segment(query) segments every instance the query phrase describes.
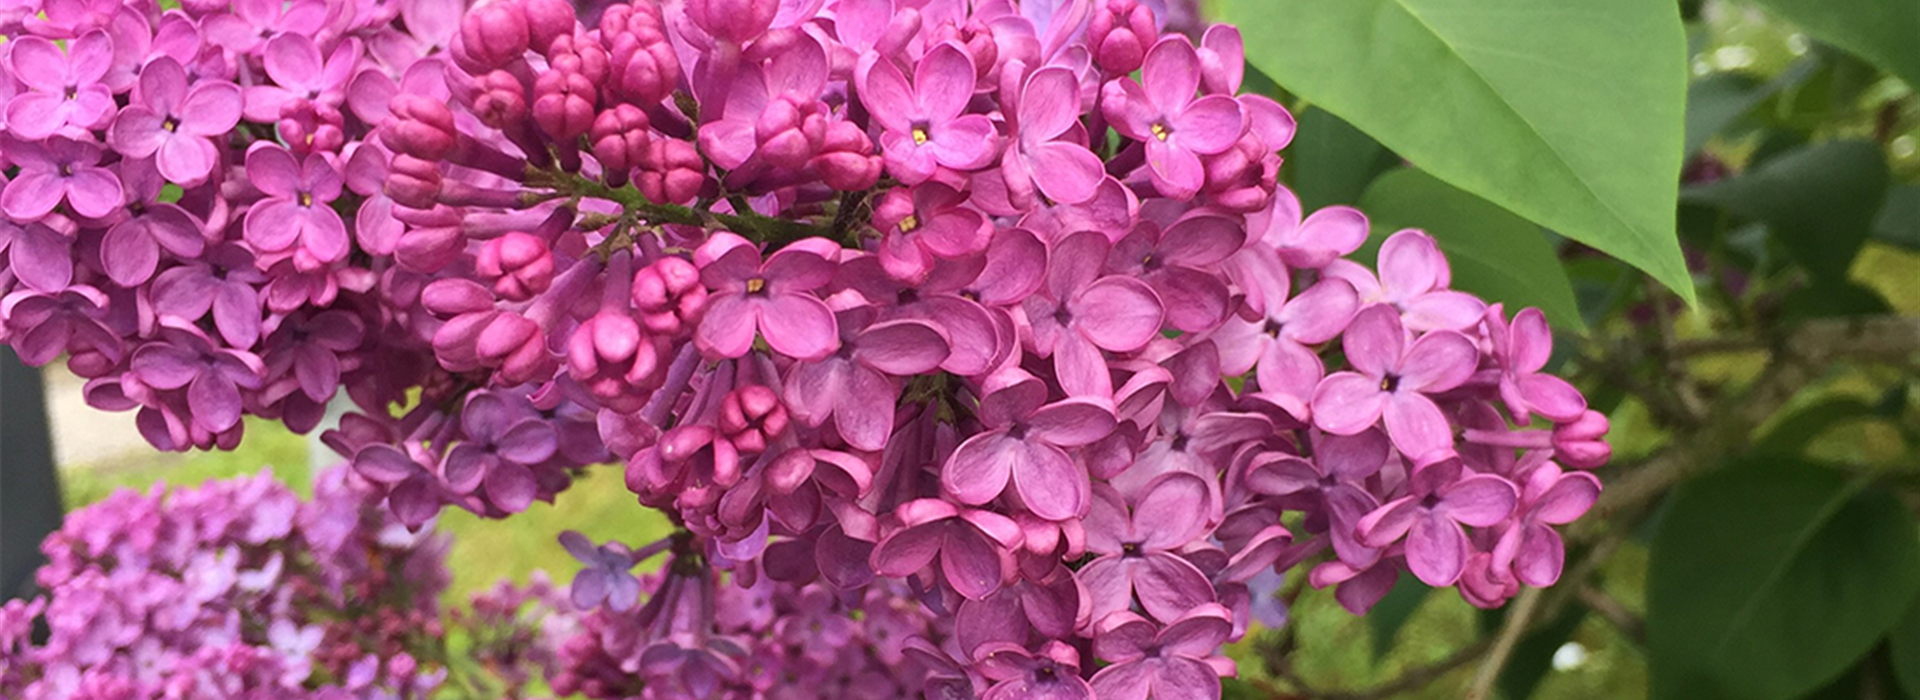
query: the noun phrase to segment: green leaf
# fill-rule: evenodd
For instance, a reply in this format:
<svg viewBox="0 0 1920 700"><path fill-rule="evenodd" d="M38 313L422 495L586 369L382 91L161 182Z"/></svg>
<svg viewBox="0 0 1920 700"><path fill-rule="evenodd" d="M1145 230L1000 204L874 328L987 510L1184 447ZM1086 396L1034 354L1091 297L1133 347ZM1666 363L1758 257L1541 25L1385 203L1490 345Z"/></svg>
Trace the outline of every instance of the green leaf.
<svg viewBox="0 0 1920 700"><path fill-rule="evenodd" d="M1889 656L1894 673L1909 699L1920 700L1920 601L1915 601L1889 633Z"/></svg>
<svg viewBox="0 0 1920 700"><path fill-rule="evenodd" d="M1889 493L1815 464L1782 458L1740 464L1687 484L1679 490L1653 542L1648 571L1648 640L1654 700L1787 700L1824 686L1872 648L1920 591L1920 541L1913 516Z"/></svg>
<svg viewBox="0 0 1920 700"><path fill-rule="evenodd" d="M1367 612L1365 619L1372 633L1374 661L1378 662L1391 650L1396 636L1432 590L1409 573L1403 571L1389 592Z"/></svg>
<svg viewBox="0 0 1920 700"><path fill-rule="evenodd" d="M1920 4L1909 0L1755 0L1774 14L1793 23L1811 35L1853 53L1898 76L1911 87L1920 88L1920 47L1916 47L1915 37L1920 37Z"/></svg>
<svg viewBox="0 0 1920 700"><path fill-rule="evenodd" d="M1675 236L1673 213L1681 164L1687 72L1684 31L1672 0L1613 0L1601 3L1572 3L1560 0L1218 0L1221 18L1241 25L1249 60L1289 91L1347 121L1442 180L1643 269L1691 301L1694 291Z"/></svg>
<svg viewBox="0 0 1920 700"><path fill-rule="evenodd" d="M1781 302L1780 317L1786 321L1802 321L1811 319L1874 315L1892 312L1891 307L1878 291L1847 279L1817 282L1811 287L1796 289L1788 294Z"/></svg>
<svg viewBox="0 0 1920 700"><path fill-rule="evenodd" d="M1360 199L1360 208L1368 213L1374 232L1365 256L1370 259L1386 236L1401 228L1418 228L1430 232L1448 258L1453 271L1453 287L1474 293L1491 302L1504 302L1512 312L1527 306L1537 306L1558 326L1584 331L1585 327L1568 278L1541 228L1485 200L1451 186L1415 169L1400 169L1379 177Z"/></svg>
<svg viewBox="0 0 1920 700"><path fill-rule="evenodd" d="M1920 250L1920 185L1898 184L1889 190L1887 198L1874 222L1872 236L1876 240L1910 250Z"/></svg>
<svg viewBox="0 0 1920 700"><path fill-rule="evenodd" d="M1743 73L1719 73L1692 83L1688 89L1684 152L1689 155L1696 153L1706 142L1767 97L1769 92L1762 90L1763 83Z"/></svg>
<svg viewBox="0 0 1920 700"><path fill-rule="evenodd" d="M1750 450L1756 454L1768 454L1792 457L1800 456L1810 444L1824 432L1843 423L1879 417L1878 408L1855 398L1847 397L1821 401L1801 409L1774 425Z"/></svg>
<svg viewBox="0 0 1920 700"><path fill-rule="evenodd" d="M1373 179L1398 164L1398 159L1373 139L1339 118L1321 109L1310 108L1299 114L1297 135L1287 150L1284 166L1292 188L1307 214L1326 206L1355 204Z"/></svg>
<svg viewBox="0 0 1920 700"><path fill-rule="evenodd" d="M1870 234L1887 192L1890 176L1883 153L1877 145L1866 141L1848 140L1827 142L1796 148L1764 162L1745 175L1686 190L1685 200L1718 206L1739 216L1766 223L1776 240L1793 256L1793 260L1819 277L1831 280L1844 280L1849 266Z"/></svg>

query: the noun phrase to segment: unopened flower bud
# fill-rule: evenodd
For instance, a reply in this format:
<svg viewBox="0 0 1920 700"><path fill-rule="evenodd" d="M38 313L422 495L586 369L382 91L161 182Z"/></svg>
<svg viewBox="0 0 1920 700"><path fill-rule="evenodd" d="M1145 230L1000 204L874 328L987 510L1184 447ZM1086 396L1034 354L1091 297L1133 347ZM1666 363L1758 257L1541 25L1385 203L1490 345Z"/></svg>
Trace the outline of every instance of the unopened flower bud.
<svg viewBox="0 0 1920 700"><path fill-rule="evenodd" d="M1132 0L1109 0L1093 12L1087 30L1087 42L1096 63L1106 74L1123 76L1140 68L1147 51L1157 39L1159 34L1150 9Z"/></svg>
<svg viewBox="0 0 1920 700"><path fill-rule="evenodd" d="M475 82L476 94L473 99L472 110L481 122L496 128L502 128L524 121L529 113L525 88L517 77L505 71L497 70L480 76Z"/></svg>
<svg viewBox="0 0 1920 700"><path fill-rule="evenodd" d="M759 142L757 152L771 166L794 170L801 169L824 143L827 127L825 117L817 100L791 95L781 95L768 103L756 123L756 136Z"/></svg>
<svg viewBox="0 0 1920 700"><path fill-rule="evenodd" d="M385 193L400 205L417 209L428 209L435 205L442 183L442 176L436 162L425 160L405 154L397 154L390 160L384 188Z"/></svg>
<svg viewBox="0 0 1920 700"><path fill-rule="evenodd" d="M785 433L789 420L786 409L772 390L762 385L753 384L739 387L726 395L722 401L718 421L722 433L742 454L763 452L769 443Z"/></svg>
<svg viewBox="0 0 1920 700"><path fill-rule="evenodd" d="M597 93L593 85L583 74L558 71L548 71L540 75L535 82L532 112L534 120L543 132L558 141L571 141L587 132L594 118Z"/></svg>
<svg viewBox="0 0 1920 700"><path fill-rule="evenodd" d="M493 279L493 291L502 298L512 301L523 301L546 291L551 284L555 270L554 261L546 241L536 236L522 232L511 232L482 244L475 261L475 271L482 275Z"/></svg>
<svg viewBox="0 0 1920 700"><path fill-rule="evenodd" d="M593 154L608 173L623 173L639 165L651 140L649 119L641 109L629 104L620 104L597 115L590 131Z"/></svg>
<svg viewBox="0 0 1920 700"><path fill-rule="evenodd" d="M381 132L384 143L395 152L433 161L443 160L453 151L458 141L453 115L446 104L428 97L403 92L393 97L389 108L394 118Z"/></svg>
<svg viewBox="0 0 1920 700"><path fill-rule="evenodd" d="M1578 418L1571 422L1556 425L1553 430L1553 442L1555 453L1555 460L1568 467L1590 469L1606 464L1611 455L1611 446L1603 439L1611 426L1605 415L1593 410L1587 410Z"/></svg>
<svg viewBox="0 0 1920 700"><path fill-rule="evenodd" d="M530 48L544 53L556 38L571 35L578 21L572 4L563 0L522 0L521 8L526 20Z"/></svg>
<svg viewBox="0 0 1920 700"><path fill-rule="evenodd" d="M884 162L874 151L873 144L864 132L851 122L837 121L828 125L824 144L811 163L821 180L830 187L842 191L859 191L875 186L884 168Z"/></svg>
<svg viewBox="0 0 1920 700"><path fill-rule="evenodd" d="M637 105L657 104L669 96L678 84L680 67L678 58L664 34L654 31L640 32L624 32L613 36L610 44L612 68L615 92L623 99Z"/></svg>
<svg viewBox="0 0 1920 700"><path fill-rule="evenodd" d="M467 56L476 63L487 68L499 68L522 56L529 48L529 29L526 17L518 0L499 0L470 9L461 22L460 34Z"/></svg>
<svg viewBox="0 0 1920 700"><path fill-rule="evenodd" d="M689 18L700 28L718 40L739 45L744 45L765 33L772 23L780 8L780 0L686 0L686 11Z"/></svg>
<svg viewBox="0 0 1920 700"><path fill-rule="evenodd" d="M688 261L677 257L664 257L635 272L631 293L632 301L648 328L657 333L670 336L680 335L697 324L705 309L708 294L701 282L698 268Z"/></svg>
<svg viewBox="0 0 1920 700"><path fill-rule="evenodd" d="M606 48L590 37L571 34L563 34L554 38L546 52L550 69L580 73L596 86L602 84L611 73L611 57Z"/></svg>
<svg viewBox="0 0 1920 700"><path fill-rule="evenodd" d="M687 204L693 202L706 182L705 164L694 144L676 139L652 139L640 164L641 168L636 177L636 184L645 196L654 202L678 204Z"/></svg>

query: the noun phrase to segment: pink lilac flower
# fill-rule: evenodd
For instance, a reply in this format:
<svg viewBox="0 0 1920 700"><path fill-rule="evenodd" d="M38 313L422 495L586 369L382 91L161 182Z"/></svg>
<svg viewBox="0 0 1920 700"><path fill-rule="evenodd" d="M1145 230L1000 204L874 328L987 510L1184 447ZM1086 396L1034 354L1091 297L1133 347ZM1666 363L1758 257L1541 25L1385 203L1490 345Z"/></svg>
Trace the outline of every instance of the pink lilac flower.
<svg viewBox="0 0 1920 700"><path fill-rule="evenodd" d="M16 138L37 141L59 133L74 135L105 126L113 117L116 107L111 93L101 81L111 66L114 50L106 32L94 31L70 40L65 51L51 40L37 36L21 37L11 43L7 55L11 75L28 89L12 98L6 105L7 128Z"/></svg>
<svg viewBox="0 0 1920 700"><path fill-rule="evenodd" d="M1513 485L1498 476L1482 474L1460 477L1454 473L1461 468L1454 462L1442 462L1414 471L1410 478L1411 492L1366 515L1354 526L1361 543L1380 548L1404 537L1408 569L1429 586L1453 585L1466 566L1470 545L1460 525L1484 527L1500 523L1512 515L1518 495Z"/></svg>
<svg viewBox="0 0 1920 700"><path fill-rule="evenodd" d="M196 185L206 180L218 161L219 153L212 139L231 131L241 118L241 90L231 83L203 81L189 89L187 75L179 63L168 57L161 57L147 64L141 72L133 103L121 111L109 131L108 140L115 150L134 158L153 157L160 174L171 182L186 186Z"/></svg>
<svg viewBox="0 0 1920 700"><path fill-rule="evenodd" d="M1024 508L1043 519L1062 520L1083 516L1091 501L1085 467L1064 449L1087 445L1106 437L1115 427L1114 416L1103 400L1071 398L1047 404L1043 383L1017 370L1006 370L992 378L976 412L985 430L958 446L942 468L941 485L963 504L982 505L1009 491Z"/></svg>
<svg viewBox="0 0 1920 700"><path fill-rule="evenodd" d="M1141 70L1141 81L1117 80L1104 87L1105 114L1121 134L1145 145L1147 163L1153 185L1165 196L1183 200L1192 198L1205 184L1201 156L1219 154L1232 146L1246 129L1246 121L1239 104L1229 97L1217 95L1195 98L1200 81L1200 61L1191 43L1183 37L1164 37L1148 52Z"/></svg>
<svg viewBox="0 0 1920 700"><path fill-rule="evenodd" d="M1410 340L1397 312L1391 306L1375 305L1359 311L1344 334L1342 345L1355 371L1337 372L1320 381L1312 399L1314 425L1334 434L1352 435L1382 421L1398 450L1422 463L1444 456L1454 442L1446 418L1428 394L1449 390L1466 381L1475 369L1478 352L1466 337L1451 331L1434 331Z"/></svg>
<svg viewBox="0 0 1920 700"><path fill-rule="evenodd" d="M966 114L967 101L975 91L976 65L964 50L945 42L930 48L915 66L912 82L890 59L877 56L863 61L859 70L859 95L876 122L885 129L879 140L889 173L910 186L932 178L940 168L964 171L986 167L997 153L997 135L986 115Z"/></svg>
<svg viewBox="0 0 1920 700"><path fill-rule="evenodd" d="M246 159L247 174L254 184L269 197L247 210L244 229L246 241L267 258L291 257L302 269L314 269L343 259L349 248L345 224L338 212L328 205L342 193L343 178L323 154L310 154L302 158L277 145L259 144L249 150Z"/></svg>
<svg viewBox="0 0 1920 700"><path fill-rule="evenodd" d="M74 214L89 218L104 218L124 203L124 194L120 181L113 171L99 165L104 150L90 142L55 136L42 141L22 141L11 139L7 142L6 156L21 169L0 195L0 210L21 223L40 219L51 213L64 201Z"/></svg>

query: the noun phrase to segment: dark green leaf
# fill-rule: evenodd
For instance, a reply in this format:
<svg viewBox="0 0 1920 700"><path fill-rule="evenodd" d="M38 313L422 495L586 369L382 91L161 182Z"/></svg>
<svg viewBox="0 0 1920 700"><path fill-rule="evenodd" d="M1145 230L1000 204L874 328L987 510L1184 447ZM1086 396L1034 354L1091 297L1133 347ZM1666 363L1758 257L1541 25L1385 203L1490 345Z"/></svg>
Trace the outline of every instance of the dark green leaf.
<svg viewBox="0 0 1920 700"><path fill-rule="evenodd" d="M1915 601L1888 634L1889 656L1893 670L1908 699L1920 700L1920 601Z"/></svg>
<svg viewBox="0 0 1920 700"><path fill-rule="evenodd" d="M1743 176L1690 189L1684 194L1688 201L1716 205L1742 217L1765 222L1780 244L1793 256L1793 260L1817 276L1830 279L1844 279L1848 267L1871 232L1874 220L1886 193L1890 176L1880 147L1866 141L1835 141L1798 148L1767 161Z"/></svg>
<svg viewBox="0 0 1920 700"><path fill-rule="evenodd" d="M1409 573L1403 571L1393 587L1366 615L1366 620L1372 634L1374 657L1376 662L1385 656L1392 648L1396 635L1432 590Z"/></svg>
<svg viewBox="0 0 1920 700"><path fill-rule="evenodd" d="M1369 214L1373 230L1367 257L1377 250L1377 243L1399 228L1419 228L1431 233L1447 256L1453 271L1453 287L1475 293L1491 302L1503 302L1514 312L1525 306L1539 306L1555 325L1581 331L1585 327L1569 281L1544 233L1535 225L1495 205L1416 170L1401 169L1379 177L1361 198L1361 208Z"/></svg>
<svg viewBox="0 0 1920 700"><path fill-rule="evenodd" d="M1920 87L1920 45L1916 45L1915 38L1920 36L1920 4L1907 0L1755 0L1758 4L1817 38L1849 51L1900 77L1911 86Z"/></svg>
<svg viewBox="0 0 1920 700"><path fill-rule="evenodd" d="M1498 681L1503 700L1527 700L1552 666L1553 655L1563 646L1586 617L1587 607L1572 604L1549 624L1525 636L1517 643L1507 666Z"/></svg>
<svg viewBox="0 0 1920 700"><path fill-rule="evenodd" d="M1321 109L1309 108L1298 116L1298 131L1293 143L1286 151L1285 170L1293 190L1308 213L1330 205L1354 205L1372 180L1398 163L1398 159L1373 139L1339 118Z"/></svg>
<svg viewBox="0 0 1920 700"><path fill-rule="evenodd" d="M1822 687L1864 655L1893 624L1920 590L1920 545L1913 516L1891 494L1817 465L1778 457L1734 466L1681 487L1653 543L1648 573L1648 636L1654 700L1785 700Z"/></svg>
<svg viewBox="0 0 1920 700"><path fill-rule="evenodd" d="M1827 282L1818 282L1813 286L1792 291L1782 302L1781 316L1788 321L1881 314L1891 311L1887 301L1875 290L1844 279Z"/></svg>
<svg viewBox="0 0 1920 700"><path fill-rule="evenodd" d="M1762 89L1763 83L1745 74L1737 73L1719 73L1695 82L1689 87L1685 131L1685 152L1690 155L1698 151L1708 140L1767 97L1768 93Z"/></svg>
<svg viewBox="0 0 1920 700"><path fill-rule="evenodd" d="M1889 190L1885 201L1873 224L1873 239L1911 250L1920 250L1920 185L1908 184L1897 184Z"/></svg>
<svg viewBox="0 0 1920 700"><path fill-rule="evenodd" d="M1673 213L1682 154L1686 79L1685 35L1673 0L1612 0L1602 3L1573 3L1557 0L1222 0L1215 4L1224 20L1237 22L1245 35L1248 58L1287 90L1344 119L1440 179L1645 270L1690 301L1694 292L1675 237Z"/></svg>
<svg viewBox="0 0 1920 700"><path fill-rule="evenodd" d="M1222 700L1267 700L1269 694L1262 692L1259 688L1244 680L1237 678L1222 678Z"/></svg>

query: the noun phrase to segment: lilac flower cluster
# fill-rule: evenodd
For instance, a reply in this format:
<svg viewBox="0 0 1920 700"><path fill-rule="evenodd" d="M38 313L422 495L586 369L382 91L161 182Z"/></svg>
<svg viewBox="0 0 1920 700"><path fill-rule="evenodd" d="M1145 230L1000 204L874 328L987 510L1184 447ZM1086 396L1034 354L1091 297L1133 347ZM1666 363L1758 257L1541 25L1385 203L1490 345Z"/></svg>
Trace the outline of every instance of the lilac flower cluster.
<svg viewBox="0 0 1920 700"><path fill-rule="evenodd" d="M1345 206L1308 213L1275 179L1294 119L1270 98L1239 93L1245 65L1237 29L1215 25L1194 38L1165 29L1178 12L1147 0L628 0L577 11L563 0L489 0L466 10L442 0L195 3L164 12L135 0L48 0L7 28L4 156L15 172L0 195L4 339L35 364L66 354L98 407L138 411L142 430L160 448L232 447L244 412L311 429L342 386L361 409L325 435L405 525L419 527L447 504L501 518L564 490L579 468L618 457L638 503L670 513L676 534L649 544L564 542L588 567L569 591L578 607L605 606L595 644L570 658L580 690L668 698L808 692L755 685L755 626L728 623L737 590L778 590L782 618L903 593L951 626L881 641L882 661L823 659L811 673L878 673L950 697L1212 697L1231 666L1216 654L1265 602L1249 582L1300 565L1355 612L1375 603L1402 570L1489 607L1560 576L1562 526L1594 502L1608 424L1570 384L1546 373L1552 336L1539 310L1507 311L1456 290L1436 241L1412 229L1384 237L1375 270L1348 259L1370 235L1366 216ZM644 582L627 572L665 552L668 571ZM918 648L916 672L893 658Z"/></svg>
<svg viewBox="0 0 1920 700"><path fill-rule="evenodd" d="M144 495L127 489L71 514L42 547L49 561L35 576L45 596L0 607L0 696L24 699L296 698L324 700L424 698L445 674L418 656L439 635L438 596L447 583L444 539L412 532L392 521L343 468L323 475L313 500L303 503L266 473L169 492L160 484ZM44 643L29 641L36 619L48 629Z"/></svg>
<svg viewBox="0 0 1920 700"><path fill-rule="evenodd" d="M792 584L759 577L752 586L712 585L703 569L669 566L665 572L632 579L635 585L661 592L644 607L629 610L614 606L550 616L567 619L573 629L545 637L557 646L557 670L549 677L555 693L610 699L639 697L774 698L784 700L856 698L866 700L919 697L930 671L953 668L945 653L927 643L928 638L952 639L953 621L937 619L897 583L875 585L851 595L826 583Z"/></svg>

